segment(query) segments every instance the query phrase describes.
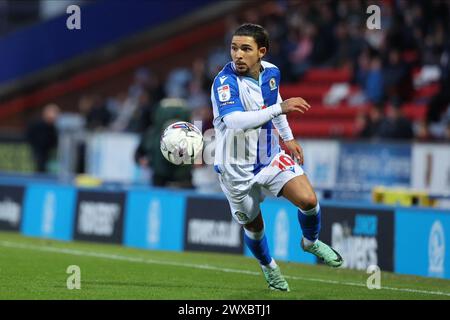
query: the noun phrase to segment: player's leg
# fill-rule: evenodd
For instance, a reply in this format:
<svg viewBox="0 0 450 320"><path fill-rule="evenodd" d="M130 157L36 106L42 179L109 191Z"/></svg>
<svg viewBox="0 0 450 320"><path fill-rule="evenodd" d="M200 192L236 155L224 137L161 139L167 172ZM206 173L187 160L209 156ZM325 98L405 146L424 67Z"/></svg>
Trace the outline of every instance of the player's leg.
<svg viewBox="0 0 450 320"><path fill-rule="evenodd" d="M264 197L259 186L252 187L244 197L231 193L222 182L220 178L221 187L228 200L233 218L237 222L244 227L244 242L255 257L258 260L265 278L268 283L270 288L274 290L289 291L289 286L281 274L281 272L275 261L271 256L264 230L264 223L259 204L263 201Z"/></svg>
<svg viewBox="0 0 450 320"><path fill-rule="evenodd" d="M271 256L266 236L264 230L264 222L260 211L254 220L244 225L244 242L259 262L266 280L272 290L289 291L289 287L287 282L282 275L279 267Z"/></svg>
<svg viewBox="0 0 450 320"><path fill-rule="evenodd" d="M298 218L303 234L303 238L301 244L303 249L308 252L312 253L329 265L335 267L342 265L343 261L342 257L332 248L326 244L318 240L321 226L321 210L315 193L307 177L303 174L295 177L286 182L282 188L280 194L298 207Z"/></svg>
<svg viewBox="0 0 450 320"><path fill-rule="evenodd" d="M247 246L253 254L258 260L261 266L269 266L273 260L270 254L268 245L266 237L264 231L264 224L261 212L260 211L256 218L252 221L244 225L244 241Z"/></svg>
<svg viewBox="0 0 450 320"><path fill-rule="evenodd" d="M321 225L321 212L316 195L306 175L300 175L288 181L283 187L280 194L287 199L298 208L298 219L302 229L305 243L308 246L318 239Z"/></svg>

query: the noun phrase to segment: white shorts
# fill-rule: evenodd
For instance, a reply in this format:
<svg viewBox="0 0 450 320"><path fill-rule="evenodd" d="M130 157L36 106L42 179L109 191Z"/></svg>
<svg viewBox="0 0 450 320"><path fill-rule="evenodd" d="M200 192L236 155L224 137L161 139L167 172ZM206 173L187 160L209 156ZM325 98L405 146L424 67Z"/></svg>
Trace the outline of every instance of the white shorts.
<svg viewBox="0 0 450 320"><path fill-rule="evenodd" d="M232 188L230 184L223 181L223 177L219 176L220 185L228 200L233 218L240 224L247 224L254 220L258 215L260 211L260 204L265 198L264 192L268 192L278 197L283 186L294 177L303 175L304 171L290 156L282 151L274 157L269 165L265 167L256 175L252 179L248 184L249 188L244 193L236 194L236 190Z"/></svg>

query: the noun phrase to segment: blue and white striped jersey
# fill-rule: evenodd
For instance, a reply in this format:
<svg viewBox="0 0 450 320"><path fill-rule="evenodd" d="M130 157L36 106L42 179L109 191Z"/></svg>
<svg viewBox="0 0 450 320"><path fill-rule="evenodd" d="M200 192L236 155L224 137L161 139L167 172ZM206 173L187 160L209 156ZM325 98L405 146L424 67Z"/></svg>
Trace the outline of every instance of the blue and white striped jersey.
<svg viewBox="0 0 450 320"><path fill-rule="evenodd" d="M215 130L215 170L224 175L226 179L236 185L247 182L253 178L263 168L268 165L274 156L281 151L278 134L271 120L258 128L243 130L236 130L228 129L222 120L225 115L237 111L256 111L282 102L279 92L280 71L275 65L262 61L263 70L260 74L259 81L246 76L241 76L235 72L234 62L230 62L221 70L214 80L211 90L211 96L214 118L213 123Z"/></svg>

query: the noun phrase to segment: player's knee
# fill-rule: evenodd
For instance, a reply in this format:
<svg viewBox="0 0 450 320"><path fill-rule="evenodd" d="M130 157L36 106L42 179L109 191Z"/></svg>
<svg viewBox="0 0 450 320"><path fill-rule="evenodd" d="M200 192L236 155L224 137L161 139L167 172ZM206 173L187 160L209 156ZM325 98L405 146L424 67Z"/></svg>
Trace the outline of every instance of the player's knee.
<svg viewBox="0 0 450 320"><path fill-rule="evenodd" d="M303 210L309 210L315 208L317 205L317 198L315 194L316 193L310 192L312 193L307 193L302 195L302 199L301 199L299 207Z"/></svg>
<svg viewBox="0 0 450 320"><path fill-rule="evenodd" d="M252 221L244 225L244 228L252 232L259 232L263 230L264 226L264 221L263 221L261 213L259 213L257 217Z"/></svg>

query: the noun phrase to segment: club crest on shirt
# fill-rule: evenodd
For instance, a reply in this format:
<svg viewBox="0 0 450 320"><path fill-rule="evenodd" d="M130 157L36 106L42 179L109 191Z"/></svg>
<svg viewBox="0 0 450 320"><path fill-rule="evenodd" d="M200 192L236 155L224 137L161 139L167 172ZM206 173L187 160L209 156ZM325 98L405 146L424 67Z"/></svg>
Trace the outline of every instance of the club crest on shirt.
<svg viewBox="0 0 450 320"><path fill-rule="evenodd" d="M230 89L229 85L224 85L217 88L219 100L220 102L224 102L228 101L231 97Z"/></svg>
<svg viewBox="0 0 450 320"><path fill-rule="evenodd" d="M276 82L275 78L271 78L269 81L270 90L274 90L277 89Z"/></svg>

